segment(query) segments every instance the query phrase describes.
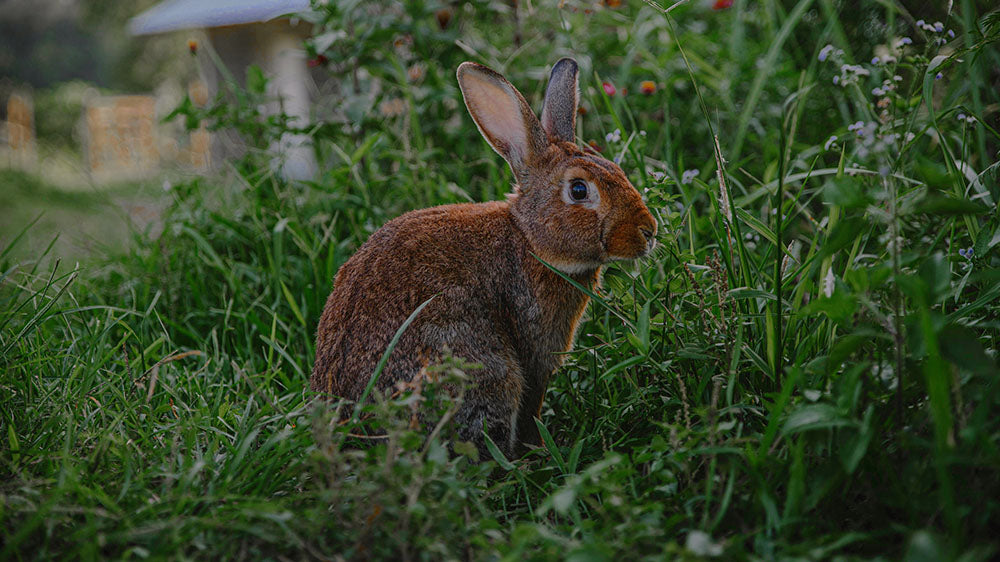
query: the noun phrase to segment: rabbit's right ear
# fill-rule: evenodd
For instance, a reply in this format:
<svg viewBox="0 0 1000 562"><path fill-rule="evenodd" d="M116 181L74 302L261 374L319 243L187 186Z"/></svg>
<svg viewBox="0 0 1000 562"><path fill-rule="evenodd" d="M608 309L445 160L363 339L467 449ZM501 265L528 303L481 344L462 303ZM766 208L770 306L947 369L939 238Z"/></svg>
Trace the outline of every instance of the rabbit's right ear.
<svg viewBox="0 0 1000 562"><path fill-rule="evenodd" d="M568 58L563 58L553 66L546 91L541 119L541 124L548 135L560 141L573 143L575 139L575 120L578 104L578 66L575 60Z"/></svg>
<svg viewBox="0 0 1000 562"><path fill-rule="evenodd" d="M520 178L524 174L534 157L544 151L548 144L545 134L537 118L520 93L502 76L489 68L472 62L465 62L458 67L457 76L466 106L481 133L489 143L509 164L516 177Z"/></svg>

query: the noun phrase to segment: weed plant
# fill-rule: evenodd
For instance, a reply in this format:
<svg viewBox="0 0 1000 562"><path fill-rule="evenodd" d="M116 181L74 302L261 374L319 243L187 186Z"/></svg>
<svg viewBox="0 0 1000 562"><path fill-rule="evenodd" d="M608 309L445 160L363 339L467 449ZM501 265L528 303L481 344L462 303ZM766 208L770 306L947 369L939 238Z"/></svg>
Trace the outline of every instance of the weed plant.
<svg viewBox="0 0 1000 562"><path fill-rule="evenodd" d="M910 10L896 2L844 3L833 0L692 3L444 3L417 1L319 3L302 18L315 26L308 56L334 77L309 130L324 173L316 182L290 183L276 175L267 149L290 123L256 111L266 96L266 76L252 68L242 88L233 81L207 109L184 104L176 112L190 123L236 128L248 142L248 152L221 175L172 186L162 235L137 234L132 250L77 267L11 260L12 242L0 254L1 559L64 558L651 559L827 559L832 557L987 560L1000 554L1000 374L997 363L1000 275L997 163L1000 17L970 0ZM431 375L338 420L346 403L315 402L308 389L315 326L337 268L384 222L408 210L431 205L502 198L511 173L480 138L462 106L453 71L462 60L480 61L506 74L538 109L548 65L567 54L583 67L578 139L620 163L660 221L659 248L650 259L607 268L573 350L549 387L539 426L545 445L520 459L477 459L478 450L456 440L448 419L462 400L460 382L474 380L475 367L450 358Z"/></svg>

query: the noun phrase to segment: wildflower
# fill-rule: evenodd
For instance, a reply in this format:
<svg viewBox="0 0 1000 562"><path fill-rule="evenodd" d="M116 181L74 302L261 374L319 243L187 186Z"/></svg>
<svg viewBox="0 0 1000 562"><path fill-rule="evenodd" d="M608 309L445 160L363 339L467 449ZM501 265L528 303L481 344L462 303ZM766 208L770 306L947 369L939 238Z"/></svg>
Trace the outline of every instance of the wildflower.
<svg viewBox="0 0 1000 562"><path fill-rule="evenodd" d="M191 55L197 55L198 45L197 41L193 39L189 39L188 42L188 48Z"/></svg>
<svg viewBox="0 0 1000 562"><path fill-rule="evenodd" d="M616 128L613 132L606 134L605 137L606 142L611 143L615 143L620 142L621 138L621 130Z"/></svg>
<svg viewBox="0 0 1000 562"><path fill-rule="evenodd" d="M659 182L660 181L665 177L665 173L660 171L652 171L651 175L655 181Z"/></svg>
<svg viewBox="0 0 1000 562"><path fill-rule="evenodd" d="M322 54L318 54L316 57L307 61L307 67L315 67L320 66L328 62L328 58Z"/></svg>
<svg viewBox="0 0 1000 562"><path fill-rule="evenodd" d="M912 44L912 39L908 37L897 38L894 44L894 48L899 48L903 46Z"/></svg>
<svg viewBox="0 0 1000 562"><path fill-rule="evenodd" d="M943 22L938 21L933 24L933 27L934 31L940 33L944 31L944 27L942 23Z"/></svg>
<svg viewBox="0 0 1000 562"><path fill-rule="evenodd" d="M439 28L443 30L447 28L450 22L452 17L452 13L450 9L446 8L445 9L441 9L435 12L435 17L439 26Z"/></svg>
<svg viewBox="0 0 1000 562"><path fill-rule="evenodd" d="M935 76L935 80L940 80L943 78L943 74L939 72Z"/></svg>
<svg viewBox="0 0 1000 562"><path fill-rule="evenodd" d="M902 81L902 76L900 75L894 75L893 78L893 80L897 82Z"/></svg>
<svg viewBox="0 0 1000 562"><path fill-rule="evenodd" d="M967 249L959 249L959 255L967 259L971 260L973 256L974 250L971 246Z"/></svg>
<svg viewBox="0 0 1000 562"><path fill-rule="evenodd" d="M824 150L830 150L834 143L839 138L835 135L831 135L827 140L824 145Z"/></svg>
<svg viewBox="0 0 1000 562"><path fill-rule="evenodd" d="M731 7L733 3L733 0L716 0L711 8L716 11L727 9Z"/></svg>
<svg viewBox="0 0 1000 562"><path fill-rule="evenodd" d="M645 137L647 136L647 132L644 130L640 130L639 132L639 136L641 137Z"/></svg>
<svg viewBox="0 0 1000 562"><path fill-rule="evenodd" d="M871 72L864 68L859 65L854 65L846 64L841 66L841 73L852 73L858 76L869 76Z"/></svg>
<svg viewBox="0 0 1000 562"><path fill-rule="evenodd" d="M835 47L831 44L827 44L827 45L823 47L819 53L818 58L819 62L825 62L833 51Z"/></svg>
<svg viewBox="0 0 1000 562"><path fill-rule="evenodd" d="M609 82L604 81L602 85L603 90L607 96L612 97L616 94L616 88Z"/></svg>
<svg viewBox="0 0 1000 562"><path fill-rule="evenodd" d="M848 126L848 131L856 132L860 135L862 134L861 132L865 125L864 121L858 121Z"/></svg>
<svg viewBox="0 0 1000 562"><path fill-rule="evenodd" d="M880 60L881 59L877 56L876 56L871 59L871 63L872 65L876 65L879 64Z"/></svg>
<svg viewBox="0 0 1000 562"><path fill-rule="evenodd" d="M650 80L641 81L640 88L641 93L646 95L650 95L654 93L656 89L656 86L654 82Z"/></svg>
<svg viewBox="0 0 1000 562"><path fill-rule="evenodd" d="M872 90L872 95L877 96L883 96L887 93L886 90L880 87L877 87Z"/></svg>
<svg viewBox="0 0 1000 562"><path fill-rule="evenodd" d="M583 105L579 105L577 109L578 114L582 116L583 116L587 114L587 110L586 109Z"/></svg>
<svg viewBox="0 0 1000 562"><path fill-rule="evenodd" d="M915 25L922 28L925 24L925 21L922 19L916 21Z"/></svg>
<svg viewBox="0 0 1000 562"><path fill-rule="evenodd" d="M914 140L916 135L912 132L907 132L905 138L905 142L908 143Z"/></svg>
<svg viewBox="0 0 1000 562"><path fill-rule="evenodd" d="M948 31L947 29L947 33L950 38L955 38L955 34L953 30L949 29Z"/></svg>
<svg viewBox="0 0 1000 562"><path fill-rule="evenodd" d="M963 121L966 119L966 115L963 113L958 113L956 117L958 120Z"/></svg>
<svg viewBox="0 0 1000 562"><path fill-rule="evenodd" d="M699 172L697 169L689 169L684 171L682 175L682 179L681 183L686 185L692 183L694 179L698 176Z"/></svg>
<svg viewBox="0 0 1000 562"><path fill-rule="evenodd" d="M833 84L838 85L839 83L839 76L834 76L833 79Z"/></svg>
<svg viewBox="0 0 1000 562"><path fill-rule="evenodd" d="M621 154L614 156L613 161L614 163L620 165L622 160L622 156Z"/></svg>

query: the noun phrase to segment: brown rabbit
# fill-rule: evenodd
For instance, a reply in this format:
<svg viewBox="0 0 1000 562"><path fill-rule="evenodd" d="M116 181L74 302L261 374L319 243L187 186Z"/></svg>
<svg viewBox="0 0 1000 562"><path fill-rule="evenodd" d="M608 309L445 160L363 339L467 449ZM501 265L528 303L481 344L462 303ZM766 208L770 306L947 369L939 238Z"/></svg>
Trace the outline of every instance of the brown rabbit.
<svg viewBox="0 0 1000 562"><path fill-rule="evenodd" d="M437 295L413 320L390 355L375 387L384 392L417 376L421 369L439 359L445 346L456 356L481 365L456 419L461 437L474 441L484 453L483 426L506 456L520 452L520 443L541 444L535 423L549 379L570 346L589 298L538 260L542 259L586 287L595 288L602 264L644 256L654 246L655 220L619 166L599 156L585 153L574 143L578 69L575 61L564 57L552 69L540 122L520 93L496 71L468 61L460 65L456 74L467 108L485 139L509 163L517 183L506 201L447 205L409 212L383 225L339 270L318 327L312 390L358 400L395 332L418 306Z"/></svg>

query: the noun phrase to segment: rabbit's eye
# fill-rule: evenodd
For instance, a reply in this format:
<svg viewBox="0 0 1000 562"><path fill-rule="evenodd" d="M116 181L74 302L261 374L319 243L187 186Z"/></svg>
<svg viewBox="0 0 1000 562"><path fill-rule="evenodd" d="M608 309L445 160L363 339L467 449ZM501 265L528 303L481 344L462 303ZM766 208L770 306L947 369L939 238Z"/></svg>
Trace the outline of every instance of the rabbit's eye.
<svg viewBox="0 0 1000 562"><path fill-rule="evenodd" d="M570 195L573 200L580 201L587 199L588 195L588 188L586 182L578 179L577 180L573 180L570 186Z"/></svg>

